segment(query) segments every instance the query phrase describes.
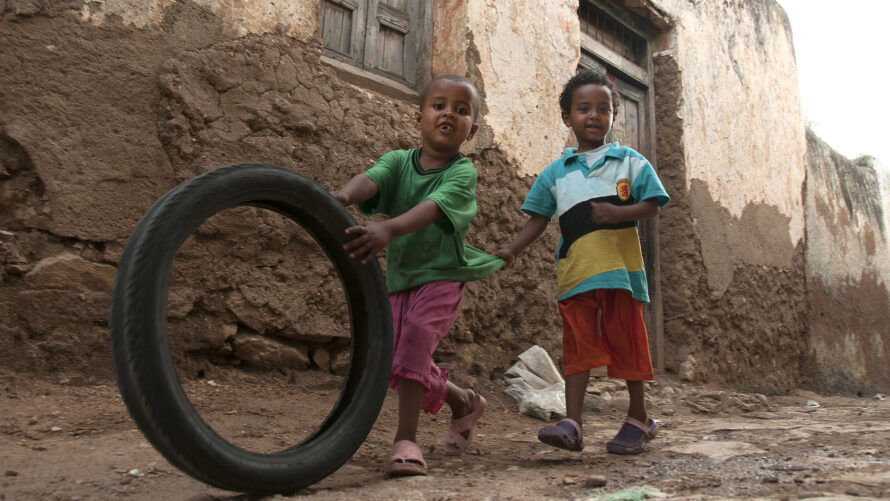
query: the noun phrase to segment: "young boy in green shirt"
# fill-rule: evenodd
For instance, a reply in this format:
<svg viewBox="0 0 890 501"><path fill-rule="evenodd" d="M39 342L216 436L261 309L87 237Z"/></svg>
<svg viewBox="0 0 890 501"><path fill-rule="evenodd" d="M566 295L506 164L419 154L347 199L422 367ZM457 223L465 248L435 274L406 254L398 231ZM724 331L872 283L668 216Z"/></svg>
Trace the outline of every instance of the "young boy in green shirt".
<svg viewBox="0 0 890 501"><path fill-rule="evenodd" d="M419 149L393 151L383 155L371 169L354 177L333 194L345 207L356 203L363 214L383 213L391 218L380 222L365 221L345 231L357 236L344 246L351 256L366 263L386 248L386 279L393 313L394 349L390 384L399 394L399 420L388 472L390 476L425 475L427 467L416 439L420 410L435 414L446 402L453 415L443 444L446 454L460 454L469 446L474 426L483 413L487 401L472 390L461 388L448 380L448 372L434 364L433 354L439 342L450 329L456 318L466 282L486 277L501 267L504 261L467 245L465 240L470 223L476 214L475 190L477 173L471 161L459 152L461 145L475 135L481 103L477 91L465 77L445 75L433 79L420 96L420 109L416 113L416 126L421 131L422 145Z"/></svg>

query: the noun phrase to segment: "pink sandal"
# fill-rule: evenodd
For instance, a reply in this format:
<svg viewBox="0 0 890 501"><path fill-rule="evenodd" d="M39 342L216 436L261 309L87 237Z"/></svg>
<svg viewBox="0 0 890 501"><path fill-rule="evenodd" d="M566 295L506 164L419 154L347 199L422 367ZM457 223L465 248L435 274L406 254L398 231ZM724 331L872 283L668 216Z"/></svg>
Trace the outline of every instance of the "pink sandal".
<svg viewBox="0 0 890 501"><path fill-rule="evenodd" d="M483 397L470 390L475 400L472 412L458 419L451 419L447 433L444 442L444 450L447 455L459 455L467 449L472 441L474 429L476 423L482 415L487 402ZM468 432L466 438L461 434Z"/></svg>
<svg viewBox="0 0 890 501"><path fill-rule="evenodd" d="M427 466L423 458L422 452L417 444L409 440L400 440L394 444L388 472L389 477L395 477L427 474Z"/></svg>

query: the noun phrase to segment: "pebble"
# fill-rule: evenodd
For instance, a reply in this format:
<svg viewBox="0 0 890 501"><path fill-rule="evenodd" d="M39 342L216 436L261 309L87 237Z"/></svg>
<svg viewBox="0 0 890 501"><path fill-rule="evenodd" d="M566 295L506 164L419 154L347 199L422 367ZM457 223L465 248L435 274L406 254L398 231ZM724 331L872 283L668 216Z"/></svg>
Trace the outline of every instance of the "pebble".
<svg viewBox="0 0 890 501"><path fill-rule="evenodd" d="M607 484L607 480L604 476L598 475L594 475L587 478L584 483L584 486L590 488L602 487Z"/></svg>

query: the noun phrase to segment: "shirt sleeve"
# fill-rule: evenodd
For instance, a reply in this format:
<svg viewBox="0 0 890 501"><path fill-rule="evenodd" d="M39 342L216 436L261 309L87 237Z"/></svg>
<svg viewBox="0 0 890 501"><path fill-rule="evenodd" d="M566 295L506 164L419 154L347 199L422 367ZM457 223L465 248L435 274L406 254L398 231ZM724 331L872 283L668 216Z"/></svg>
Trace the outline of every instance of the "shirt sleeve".
<svg viewBox="0 0 890 501"><path fill-rule="evenodd" d="M392 201L391 190L396 183L394 181L397 175L399 162L403 161L399 151L391 151L380 157L374 165L364 173L373 180L378 187L378 193L369 199L358 204L358 208L361 213L365 215L369 215L377 213L389 215Z"/></svg>
<svg viewBox="0 0 890 501"><path fill-rule="evenodd" d="M553 193L553 189L555 185L553 175L552 168L548 167L540 174L533 184L524 202L521 207L522 211L529 215L539 215L551 218L555 215L557 208L557 203Z"/></svg>
<svg viewBox="0 0 890 501"><path fill-rule="evenodd" d="M659 206L662 207L670 201L670 198L652 166L648 161L642 159L639 161L644 162L639 173L635 178L631 189L633 198L638 201L642 201L651 199L655 199Z"/></svg>
<svg viewBox="0 0 890 501"><path fill-rule="evenodd" d="M469 228L471 221L476 217L477 207L475 196L476 191L477 173L471 162L467 160L454 165L443 175L442 182L437 189L428 195L426 199L434 201L443 213L445 217L436 222L446 234L456 233L465 233Z"/></svg>

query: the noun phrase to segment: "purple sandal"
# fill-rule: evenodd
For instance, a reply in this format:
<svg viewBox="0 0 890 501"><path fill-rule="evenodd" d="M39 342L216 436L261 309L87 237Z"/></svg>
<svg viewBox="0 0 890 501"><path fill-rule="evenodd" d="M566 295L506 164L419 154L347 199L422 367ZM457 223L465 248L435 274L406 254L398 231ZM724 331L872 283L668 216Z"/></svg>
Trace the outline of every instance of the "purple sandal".
<svg viewBox="0 0 890 501"><path fill-rule="evenodd" d="M657 423L649 417L645 425L636 419L628 417L616 436L606 444L608 452L619 454L639 454L648 450L648 442L656 437L657 431Z"/></svg>
<svg viewBox="0 0 890 501"><path fill-rule="evenodd" d="M581 451L583 447L581 430L576 421L566 418L553 425L546 426L539 431L538 438L541 442L555 447L572 451Z"/></svg>

